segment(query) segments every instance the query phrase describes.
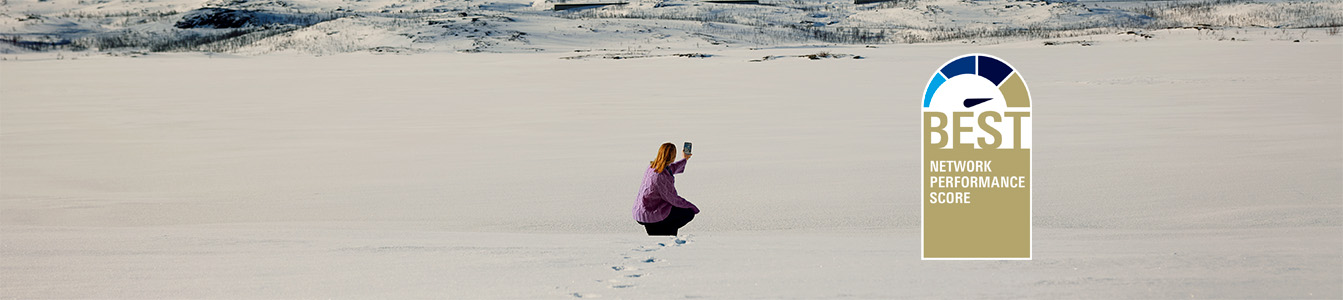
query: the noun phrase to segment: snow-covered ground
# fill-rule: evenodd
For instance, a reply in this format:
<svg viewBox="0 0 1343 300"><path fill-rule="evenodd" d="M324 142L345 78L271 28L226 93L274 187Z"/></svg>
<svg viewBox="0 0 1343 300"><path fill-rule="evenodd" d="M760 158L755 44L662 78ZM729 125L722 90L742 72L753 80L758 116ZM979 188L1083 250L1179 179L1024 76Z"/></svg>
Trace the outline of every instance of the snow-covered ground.
<svg viewBox="0 0 1343 300"><path fill-rule="evenodd" d="M195 54L112 56L88 52L8 54L0 64L0 297L12 298L1041 298L1343 298L1343 59L1343 38L1320 30L1188 30L1154 30L1155 38L1109 35L982 45L956 42L912 45L708 49L708 58L560 59L584 53L455 53L232 56ZM1013 63L1031 88L1035 114L1034 261L923 261L919 260L918 100L930 73L949 57L972 52L990 53ZM679 238L645 237L629 212L643 169L660 142L694 140L696 152L677 188L704 210ZM820 51L864 57L813 60L791 57Z"/></svg>

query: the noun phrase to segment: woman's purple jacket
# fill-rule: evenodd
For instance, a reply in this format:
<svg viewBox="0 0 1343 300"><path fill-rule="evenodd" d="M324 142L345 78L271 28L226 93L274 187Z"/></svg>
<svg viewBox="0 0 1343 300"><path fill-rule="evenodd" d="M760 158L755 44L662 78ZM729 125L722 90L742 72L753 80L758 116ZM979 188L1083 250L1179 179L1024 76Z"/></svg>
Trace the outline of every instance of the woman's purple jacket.
<svg viewBox="0 0 1343 300"><path fill-rule="evenodd" d="M653 223L661 221L667 218L671 211L672 207L689 208L696 214L700 212L696 206L678 195L674 185L674 179L673 174L683 173L687 160L682 159L673 163L661 173L650 167L646 169L638 197L633 208L633 216L636 221L644 223Z"/></svg>

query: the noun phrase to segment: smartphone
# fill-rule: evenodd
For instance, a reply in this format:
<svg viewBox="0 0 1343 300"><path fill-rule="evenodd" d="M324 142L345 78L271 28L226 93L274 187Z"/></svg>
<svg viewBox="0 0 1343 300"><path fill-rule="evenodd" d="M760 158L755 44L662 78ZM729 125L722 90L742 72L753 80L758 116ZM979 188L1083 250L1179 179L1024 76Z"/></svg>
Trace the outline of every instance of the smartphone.
<svg viewBox="0 0 1343 300"><path fill-rule="evenodd" d="M686 141L685 143L684 141L683 152L685 154L691 154L692 143L690 141Z"/></svg>

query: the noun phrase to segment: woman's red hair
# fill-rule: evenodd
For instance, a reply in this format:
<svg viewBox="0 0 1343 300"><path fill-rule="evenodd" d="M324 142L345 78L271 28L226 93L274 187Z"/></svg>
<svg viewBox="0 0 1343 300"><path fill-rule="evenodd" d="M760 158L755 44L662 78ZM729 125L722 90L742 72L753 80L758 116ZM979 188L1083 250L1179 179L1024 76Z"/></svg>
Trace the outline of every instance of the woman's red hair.
<svg viewBox="0 0 1343 300"><path fill-rule="evenodd" d="M652 161L650 161L650 168L653 168L656 172L660 173L664 171L666 167L674 161L676 148L674 144L670 143L664 143L659 148L656 158Z"/></svg>

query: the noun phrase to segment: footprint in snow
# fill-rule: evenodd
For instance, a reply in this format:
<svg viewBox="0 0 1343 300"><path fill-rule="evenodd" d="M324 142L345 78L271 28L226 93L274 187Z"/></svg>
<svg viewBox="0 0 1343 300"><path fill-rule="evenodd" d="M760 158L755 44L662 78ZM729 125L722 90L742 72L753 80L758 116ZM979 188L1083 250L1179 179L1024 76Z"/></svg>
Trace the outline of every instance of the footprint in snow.
<svg viewBox="0 0 1343 300"><path fill-rule="evenodd" d="M610 284L610 288L618 289L631 288L636 286L633 284L622 284L622 281L618 279L609 279L607 280L596 280L596 282L606 283ZM636 278L640 276L631 276L627 275L623 277L630 278Z"/></svg>
<svg viewBox="0 0 1343 300"><path fill-rule="evenodd" d="M689 241L689 235L685 236L678 236L674 238L673 238L672 242L676 245L683 245L688 243Z"/></svg>
<svg viewBox="0 0 1343 300"><path fill-rule="evenodd" d="M679 236L671 237L670 241L666 242L659 242L652 246L641 246L638 248L632 249L632 251L645 252L650 252L659 250L669 246L679 246L684 245L690 242L689 235L684 236Z"/></svg>
<svg viewBox="0 0 1343 300"><path fill-rule="evenodd" d="M665 242L660 242L653 246L647 245L634 249L630 250L645 253L660 250L669 246L681 246L690 242L688 234L687 236L676 236ZM621 284L619 280L611 279L609 280L597 280L597 282L609 283L611 289L622 289L633 288L637 285L631 284ZM648 264L663 262L664 260L656 257L638 258L637 262ZM640 269L621 265L617 265L609 267L614 271L620 272L627 271L635 271ZM569 294L576 298L593 298L600 297L600 294L578 293ZM646 273L637 273L633 274L625 274L622 278L640 278L646 275ZM624 260L635 259L627 253L622 255Z"/></svg>

